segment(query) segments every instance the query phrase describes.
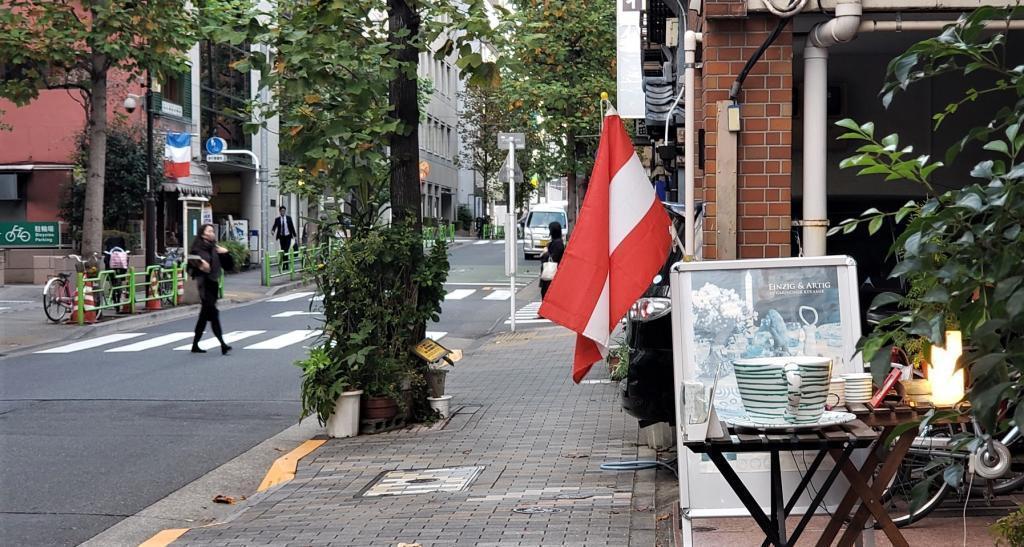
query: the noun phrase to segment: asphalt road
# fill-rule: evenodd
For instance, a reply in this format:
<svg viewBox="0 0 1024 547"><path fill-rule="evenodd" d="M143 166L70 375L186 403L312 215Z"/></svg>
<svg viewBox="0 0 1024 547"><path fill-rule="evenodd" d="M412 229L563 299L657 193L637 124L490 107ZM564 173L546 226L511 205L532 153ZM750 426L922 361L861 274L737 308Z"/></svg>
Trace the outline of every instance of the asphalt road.
<svg viewBox="0 0 1024 547"><path fill-rule="evenodd" d="M5 545L76 545L143 509L297 422L300 410L298 398L299 370L293 364L313 341L320 321L311 291L290 292L270 300L222 310L222 324L234 352L222 357L214 341L209 353L198 356L177 348L189 346L195 317L123 332L55 343L35 352L0 359L0 537ZM441 321L428 327L428 336L472 340L492 332L507 330L511 296L503 262L503 245L490 243L457 245L450 253L451 271ZM539 262L527 262L516 252L522 275L516 310L534 320ZM523 323L521 328L550 323L538 321Z"/></svg>

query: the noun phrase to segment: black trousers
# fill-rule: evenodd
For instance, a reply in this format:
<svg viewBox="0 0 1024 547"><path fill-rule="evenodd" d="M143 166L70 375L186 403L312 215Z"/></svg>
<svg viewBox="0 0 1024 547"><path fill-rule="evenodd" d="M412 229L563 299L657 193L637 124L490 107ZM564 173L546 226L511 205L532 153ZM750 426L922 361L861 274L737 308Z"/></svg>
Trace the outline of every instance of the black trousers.
<svg viewBox="0 0 1024 547"><path fill-rule="evenodd" d="M217 282L204 276L199 283L199 289L201 305L200 312L195 329L194 345L198 344L205 330L208 323L209 323L214 334L223 346L225 345L222 334L222 330L219 318L219 311L216 306L218 295L218 286Z"/></svg>
<svg viewBox="0 0 1024 547"><path fill-rule="evenodd" d="M291 268L290 260L290 256L288 254L292 247L292 236L280 236L278 238L280 246L281 253L285 253L281 257L281 263L287 265L287 268Z"/></svg>
<svg viewBox="0 0 1024 547"><path fill-rule="evenodd" d="M545 296L548 289L552 281L546 280L540 280L539 283L542 301Z"/></svg>

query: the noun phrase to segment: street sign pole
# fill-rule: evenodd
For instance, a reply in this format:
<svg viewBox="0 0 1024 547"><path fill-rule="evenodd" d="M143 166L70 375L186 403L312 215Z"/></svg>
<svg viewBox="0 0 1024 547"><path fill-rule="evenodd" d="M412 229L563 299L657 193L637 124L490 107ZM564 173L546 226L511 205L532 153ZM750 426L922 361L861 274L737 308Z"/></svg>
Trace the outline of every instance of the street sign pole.
<svg viewBox="0 0 1024 547"><path fill-rule="evenodd" d="M515 332L516 320L515 314L516 308L516 286L515 281L517 252L516 243L515 194L515 143L510 141L508 166L509 186L508 212L506 223L506 252L510 275L510 318L511 332Z"/></svg>
<svg viewBox="0 0 1024 547"><path fill-rule="evenodd" d="M505 251L506 273L510 278L510 323L511 331L515 333L516 320L515 316L516 308L516 285L515 280L517 265L517 221L515 207L516 200L515 195L515 186L517 182L515 156L515 149L525 149L525 133L498 133L498 148L500 149L507 146L509 152L507 159L507 172L509 188L508 195L508 212L505 225Z"/></svg>

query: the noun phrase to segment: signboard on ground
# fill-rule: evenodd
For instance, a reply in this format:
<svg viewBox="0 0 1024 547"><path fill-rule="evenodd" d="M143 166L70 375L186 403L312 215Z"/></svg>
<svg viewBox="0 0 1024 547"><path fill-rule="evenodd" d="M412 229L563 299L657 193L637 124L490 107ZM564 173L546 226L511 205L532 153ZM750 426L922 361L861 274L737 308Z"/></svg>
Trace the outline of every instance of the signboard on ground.
<svg viewBox="0 0 1024 547"><path fill-rule="evenodd" d="M60 231L58 222L0 222L0 247L60 247Z"/></svg>

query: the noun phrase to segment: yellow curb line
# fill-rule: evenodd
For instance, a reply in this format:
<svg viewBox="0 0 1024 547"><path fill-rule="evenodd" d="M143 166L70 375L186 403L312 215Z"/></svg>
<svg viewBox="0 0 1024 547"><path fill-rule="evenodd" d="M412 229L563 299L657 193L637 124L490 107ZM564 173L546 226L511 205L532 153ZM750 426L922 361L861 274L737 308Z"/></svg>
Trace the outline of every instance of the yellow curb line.
<svg viewBox="0 0 1024 547"><path fill-rule="evenodd" d="M141 544L139 547L165 547L190 530L189 528L177 528L175 529L166 529L156 534L152 537Z"/></svg>
<svg viewBox="0 0 1024 547"><path fill-rule="evenodd" d="M301 445L287 454L275 460L270 469L257 489L257 492L262 492L276 485L290 480L294 478L299 460L306 456L325 443L327 441L320 438L306 441Z"/></svg>
<svg viewBox="0 0 1024 547"><path fill-rule="evenodd" d="M262 492L278 484L294 479L299 460L308 455L327 441L322 439L306 440L302 445L274 461L263 480L257 489L257 492ZM190 528L176 528L162 530L149 539L142 543L138 547L165 547L173 542L190 530Z"/></svg>

